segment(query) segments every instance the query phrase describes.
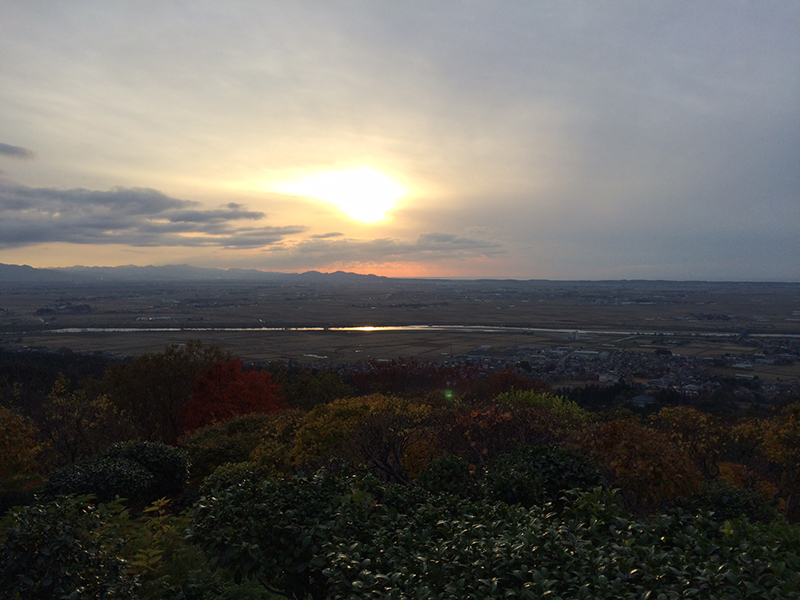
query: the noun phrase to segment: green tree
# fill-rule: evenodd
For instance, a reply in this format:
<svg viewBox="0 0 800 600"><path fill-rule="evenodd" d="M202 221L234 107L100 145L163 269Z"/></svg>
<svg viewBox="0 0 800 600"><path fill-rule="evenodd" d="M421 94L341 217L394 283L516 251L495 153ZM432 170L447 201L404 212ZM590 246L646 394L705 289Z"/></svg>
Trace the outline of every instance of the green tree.
<svg viewBox="0 0 800 600"><path fill-rule="evenodd" d="M190 459L191 480L198 482L209 475L222 464L247 462L255 449L266 440L270 428L281 415L249 414L210 425L186 435L180 440L179 445L188 452Z"/></svg>
<svg viewBox="0 0 800 600"><path fill-rule="evenodd" d="M115 365L108 370L104 379L103 388L112 402L128 417L135 427L139 437L152 441L175 443L181 431L181 411L192 395L193 385L199 374L216 363L229 360L230 356L214 346L204 347L200 341L192 341L184 345L170 344L162 353L146 353L129 362Z"/></svg>
<svg viewBox="0 0 800 600"><path fill-rule="evenodd" d="M40 427L46 446L46 453L52 466L62 466L95 456L115 442L131 437L132 430L117 408L103 394L90 398L84 390L70 391L67 380L63 375L59 375L44 407Z"/></svg>
<svg viewBox="0 0 800 600"><path fill-rule="evenodd" d="M33 471L37 468L37 457L40 451L40 447L35 440L36 432L33 426L16 413L6 408L0 407L0 487L4 487L20 476Z"/></svg>

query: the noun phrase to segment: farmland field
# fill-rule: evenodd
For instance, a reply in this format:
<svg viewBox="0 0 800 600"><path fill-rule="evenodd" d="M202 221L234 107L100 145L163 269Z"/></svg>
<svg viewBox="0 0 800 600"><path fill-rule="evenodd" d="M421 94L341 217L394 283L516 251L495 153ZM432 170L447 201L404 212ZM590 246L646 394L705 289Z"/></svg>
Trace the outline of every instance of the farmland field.
<svg viewBox="0 0 800 600"><path fill-rule="evenodd" d="M44 347L131 355L163 349L166 344L197 339L220 346L247 360L294 360L302 362L349 362L377 358L417 357L426 360L441 360L476 350L500 354L519 348L563 346L586 349L631 349L647 351L666 345L676 352L700 356L730 354L752 355L778 338L795 344L800 337L800 284L606 281L602 282L412 280L378 279L355 283L263 283L243 282L99 283L74 285L0 284L0 338L5 347ZM385 331L339 330L346 327L454 326L435 330L416 328ZM791 367L784 376L797 376ZM460 326L482 326L486 328L464 329Z"/></svg>

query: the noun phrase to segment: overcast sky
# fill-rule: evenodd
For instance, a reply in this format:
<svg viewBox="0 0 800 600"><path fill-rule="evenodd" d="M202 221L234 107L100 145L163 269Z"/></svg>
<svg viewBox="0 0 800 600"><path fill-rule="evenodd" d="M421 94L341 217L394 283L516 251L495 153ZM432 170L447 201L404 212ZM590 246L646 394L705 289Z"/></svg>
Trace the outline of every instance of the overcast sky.
<svg viewBox="0 0 800 600"><path fill-rule="evenodd" d="M575 279L800 280L800 1L612 2L285 1L74 2L0 0L0 262L38 266L176 264L285 271L344 270L385 275ZM342 194L386 211L383 219L363 223L347 210ZM337 188L340 173L348 174L351 187ZM374 181L390 182L391 199Z"/></svg>

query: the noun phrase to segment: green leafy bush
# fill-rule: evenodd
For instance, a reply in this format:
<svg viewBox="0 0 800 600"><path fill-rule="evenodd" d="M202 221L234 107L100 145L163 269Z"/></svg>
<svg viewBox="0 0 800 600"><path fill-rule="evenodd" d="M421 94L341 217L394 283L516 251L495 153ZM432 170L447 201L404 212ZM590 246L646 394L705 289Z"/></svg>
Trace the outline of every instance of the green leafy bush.
<svg viewBox="0 0 800 600"><path fill-rule="evenodd" d="M416 480L417 485L434 494L446 492L465 498L474 496L476 492L476 485L470 471L470 466L467 461L457 456L451 455L434 459Z"/></svg>
<svg viewBox="0 0 800 600"><path fill-rule="evenodd" d="M557 447L522 447L501 456L490 463L485 477L484 488L488 498L514 504L519 503L526 507L558 500L564 491L572 489L590 490L605 483L598 470L586 458L568 450Z"/></svg>
<svg viewBox="0 0 800 600"><path fill-rule="evenodd" d="M55 471L46 481L43 490L44 497L52 499L59 495L80 494L94 494L102 501L108 501L118 496L138 502L149 502L160 497L178 494L188 479L188 457L185 451L157 442L132 441L115 444L99 457L78 462Z"/></svg>
<svg viewBox="0 0 800 600"><path fill-rule="evenodd" d="M225 463L235 463L248 461L252 452L262 441L264 428L274 420L277 415L249 414L211 425L187 435L180 440L180 447L187 451L190 459L192 480L199 481L211 474L216 468Z"/></svg>
<svg viewBox="0 0 800 600"><path fill-rule="evenodd" d="M124 458L100 457L79 462L57 470L46 480L42 493L44 498L53 499L59 496L74 494L94 494L102 502L113 500L115 497L138 498L145 496L155 483L155 478L152 473L137 462Z"/></svg>
<svg viewBox="0 0 800 600"><path fill-rule="evenodd" d="M600 487L588 492L564 491L562 511L552 511L550 506L526 508L501 502L474 502L452 494L430 495L421 489L383 483L372 477L335 477L322 472L314 477L289 480L259 480L256 476L214 489L197 507L191 537L207 551L211 566L228 567L292 598L428 598L435 599L488 598L583 598L640 600L644 598L796 598L800 592L800 531L786 524L752 524L743 519L721 523L705 514L656 516L650 521L639 521L620 512L621 500L611 491Z"/></svg>
<svg viewBox="0 0 800 600"><path fill-rule="evenodd" d="M137 579L126 574L128 565L118 554L122 544L116 533L120 523L127 520L127 514L119 502L108 504L93 504L88 497L69 497L46 503L16 509L3 520L3 532L0 553L3 567L0 571L0 599L50 600L65 598L98 599L119 599L136 598Z"/></svg>
<svg viewBox="0 0 800 600"><path fill-rule="evenodd" d="M326 580L320 569L325 565L325 545L331 537L331 522L351 494L348 480L321 473L311 478L296 478L290 482L272 479L260 479L253 475L244 479L235 476L228 480L219 479L212 485L211 492L197 502L190 537L208 552L212 566L229 568L241 576L259 579L271 588L293 598L303 598L309 593L315 598L324 596ZM369 505L369 498L363 494L358 500ZM352 529L360 519L352 519Z"/></svg>
<svg viewBox="0 0 800 600"><path fill-rule="evenodd" d="M178 494L188 481L189 471L189 463L187 451L160 442L138 441L129 441L115 444L103 453L103 457L114 459L125 459L135 461L153 475L154 479L148 491L147 501L164 496L172 496Z"/></svg>
<svg viewBox="0 0 800 600"><path fill-rule="evenodd" d="M200 489L201 495L206 494L213 493L213 490L237 485L241 482L258 476L256 471L248 462L241 462L239 463L226 463L216 468L214 472L205 479Z"/></svg>
<svg viewBox="0 0 800 600"><path fill-rule="evenodd" d="M755 490L739 487L723 481L713 481L705 484L699 493L688 498L678 498L672 503L672 508L679 508L689 512L709 511L713 513L713 517L721 521L735 519L743 516L754 522L771 522L778 516L778 512L769 504L763 494Z"/></svg>

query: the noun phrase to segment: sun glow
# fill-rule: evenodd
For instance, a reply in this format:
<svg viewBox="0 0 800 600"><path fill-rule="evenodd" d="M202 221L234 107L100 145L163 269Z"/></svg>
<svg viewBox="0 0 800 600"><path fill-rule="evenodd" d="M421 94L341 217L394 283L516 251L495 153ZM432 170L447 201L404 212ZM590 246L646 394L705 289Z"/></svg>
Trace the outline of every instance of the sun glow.
<svg viewBox="0 0 800 600"><path fill-rule="evenodd" d="M408 191L389 176L370 168L362 168L350 170L319 172L299 179L281 184L275 187L275 191L283 193L310 197L329 202L355 220L367 223L374 223L385 219L387 214L403 196L407 195Z"/></svg>

